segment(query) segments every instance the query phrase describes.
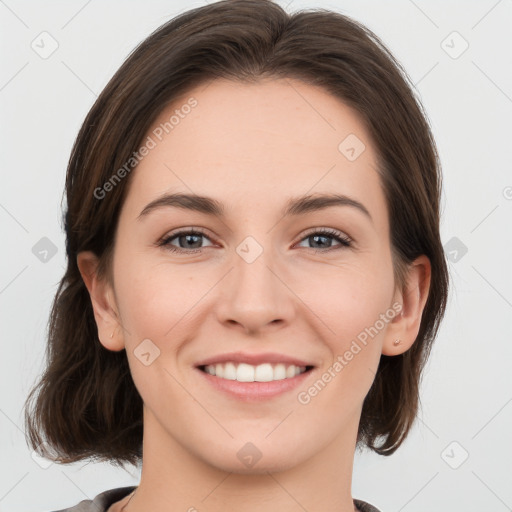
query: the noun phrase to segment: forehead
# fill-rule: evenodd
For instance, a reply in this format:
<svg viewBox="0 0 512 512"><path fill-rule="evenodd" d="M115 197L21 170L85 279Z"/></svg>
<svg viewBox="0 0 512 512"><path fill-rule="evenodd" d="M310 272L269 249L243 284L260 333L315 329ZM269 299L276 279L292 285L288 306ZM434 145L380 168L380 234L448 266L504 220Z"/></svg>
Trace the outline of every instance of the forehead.
<svg viewBox="0 0 512 512"><path fill-rule="evenodd" d="M272 79L250 84L218 80L196 87L164 109L159 115L144 139L150 138L153 147L134 170L126 207L139 209L162 193L176 191L212 196L222 201L271 208L270 202L276 203L277 210L288 197L306 194L339 192L356 196L371 209L378 210L384 206L384 199L376 169L376 156L372 142L357 112L321 88L290 79Z"/></svg>

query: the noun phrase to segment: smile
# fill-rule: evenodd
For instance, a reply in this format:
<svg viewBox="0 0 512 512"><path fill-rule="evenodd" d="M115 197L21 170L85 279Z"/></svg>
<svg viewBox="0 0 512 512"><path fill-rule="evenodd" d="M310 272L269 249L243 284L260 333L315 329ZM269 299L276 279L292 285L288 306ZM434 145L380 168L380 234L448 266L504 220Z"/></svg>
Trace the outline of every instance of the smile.
<svg viewBox="0 0 512 512"><path fill-rule="evenodd" d="M305 383L305 382L315 370L315 366L301 366L279 363L275 364L263 363L256 365L241 363L226 362L199 366L195 368L198 373L211 388L232 399L244 402L253 403L268 400L282 395L286 395Z"/></svg>
<svg viewBox="0 0 512 512"><path fill-rule="evenodd" d="M276 364L266 363L256 365L252 365L244 363L227 362L202 366L200 369L209 374L225 380L235 380L239 382L270 382L291 379L311 369L313 367L307 366L286 365L281 363Z"/></svg>

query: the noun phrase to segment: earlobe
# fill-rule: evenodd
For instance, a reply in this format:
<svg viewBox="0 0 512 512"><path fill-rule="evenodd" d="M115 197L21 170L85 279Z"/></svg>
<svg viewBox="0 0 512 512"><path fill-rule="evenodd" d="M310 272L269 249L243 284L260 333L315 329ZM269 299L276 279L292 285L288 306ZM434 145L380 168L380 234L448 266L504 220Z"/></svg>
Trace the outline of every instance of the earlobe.
<svg viewBox="0 0 512 512"><path fill-rule="evenodd" d="M103 346L109 350L115 351L119 351L125 348L122 329L120 329L120 324L116 306L112 291L111 285L105 280L98 277L97 270L99 261L96 255L90 251L82 251L77 256L77 264L81 275L89 294L91 301L98 332L99 339Z"/></svg>
<svg viewBox="0 0 512 512"><path fill-rule="evenodd" d="M401 311L389 324L383 344L382 351L383 355L393 356L406 352L414 343L418 335L421 323L422 314L429 294L431 275L431 268L430 261L427 256L421 255L409 265L407 277L407 282L404 290L398 294L396 300L402 304ZM395 341L400 339L400 343Z"/></svg>

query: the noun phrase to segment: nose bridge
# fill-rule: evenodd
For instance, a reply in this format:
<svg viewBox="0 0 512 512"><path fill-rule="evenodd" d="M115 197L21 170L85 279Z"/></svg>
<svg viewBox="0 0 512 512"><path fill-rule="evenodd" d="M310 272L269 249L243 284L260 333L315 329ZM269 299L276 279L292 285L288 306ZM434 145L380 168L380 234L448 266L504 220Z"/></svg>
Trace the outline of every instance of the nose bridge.
<svg viewBox="0 0 512 512"><path fill-rule="evenodd" d="M287 297L288 292L286 287L277 276L279 267L278 252L273 250L270 241L270 236L260 237L248 236L235 247L232 263L234 267L225 285L229 289L224 289L219 308L220 319L225 322L233 321L249 330L257 330L272 322L288 320L291 309L290 297Z"/></svg>

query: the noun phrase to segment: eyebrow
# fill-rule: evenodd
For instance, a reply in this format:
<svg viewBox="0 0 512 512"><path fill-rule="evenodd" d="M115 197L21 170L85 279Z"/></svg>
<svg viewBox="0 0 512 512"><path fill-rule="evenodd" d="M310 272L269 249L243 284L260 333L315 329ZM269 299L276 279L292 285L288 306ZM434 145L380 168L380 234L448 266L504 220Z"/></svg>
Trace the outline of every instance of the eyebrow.
<svg viewBox="0 0 512 512"><path fill-rule="evenodd" d="M175 193L173 194L165 194L152 201L146 205L137 218L139 220L143 218L153 211L165 207L174 207L194 211L208 215L224 218L225 214L225 210L223 204L212 198L194 194ZM305 195L294 198L290 198L285 205L281 213L283 217L290 216L295 216L336 206L347 206L356 209L362 213L373 223L371 215L366 207L358 201L345 195L339 194L316 194L314 195Z"/></svg>

